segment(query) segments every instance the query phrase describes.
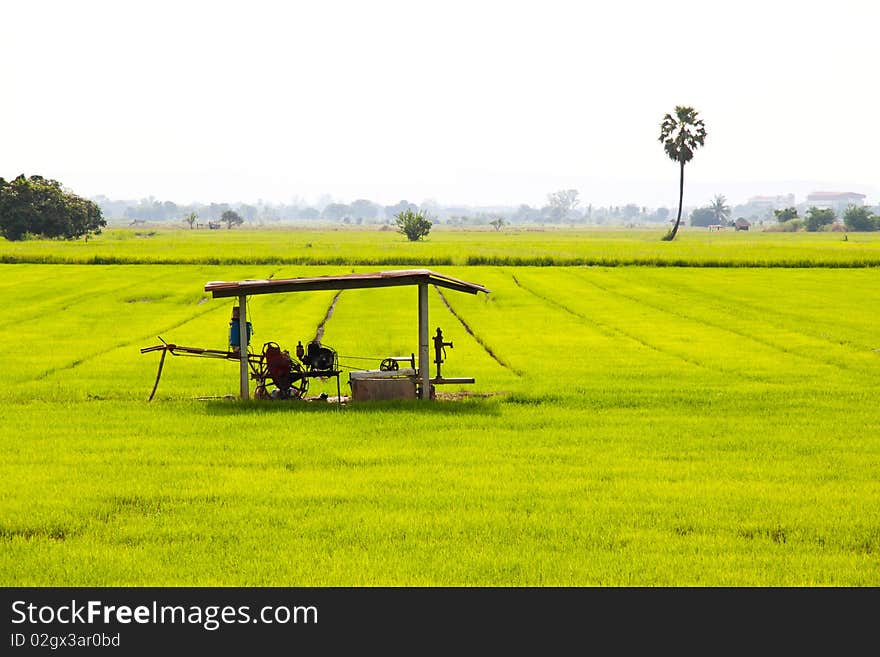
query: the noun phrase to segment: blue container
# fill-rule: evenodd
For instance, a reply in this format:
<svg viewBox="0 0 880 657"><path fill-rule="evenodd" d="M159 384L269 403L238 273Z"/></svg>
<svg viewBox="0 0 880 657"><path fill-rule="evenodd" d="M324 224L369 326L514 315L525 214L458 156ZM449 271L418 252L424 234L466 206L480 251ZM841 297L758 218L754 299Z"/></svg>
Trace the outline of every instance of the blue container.
<svg viewBox="0 0 880 657"><path fill-rule="evenodd" d="M235 318L230 321L229 336L229 345L233 347L240 347L240 322L238 318ZM252 331L252 326L251 322L247 322L246 333L248 346L250 344Z"/></svg>

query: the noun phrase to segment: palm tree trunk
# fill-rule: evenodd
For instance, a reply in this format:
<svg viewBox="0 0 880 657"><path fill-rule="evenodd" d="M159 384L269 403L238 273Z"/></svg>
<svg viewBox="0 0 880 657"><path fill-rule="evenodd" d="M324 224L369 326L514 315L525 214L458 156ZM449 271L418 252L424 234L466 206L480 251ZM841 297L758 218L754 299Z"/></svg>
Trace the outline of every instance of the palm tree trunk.
<svg viewBox="0 0 880 657"><path fill-rule="evenodd" d="M680 194L677 218L673 228L669 234L667 239L671 241L675 238L680 223L682 212L683 195L684 177L684 170L685 162L680 162Z"/></svg>

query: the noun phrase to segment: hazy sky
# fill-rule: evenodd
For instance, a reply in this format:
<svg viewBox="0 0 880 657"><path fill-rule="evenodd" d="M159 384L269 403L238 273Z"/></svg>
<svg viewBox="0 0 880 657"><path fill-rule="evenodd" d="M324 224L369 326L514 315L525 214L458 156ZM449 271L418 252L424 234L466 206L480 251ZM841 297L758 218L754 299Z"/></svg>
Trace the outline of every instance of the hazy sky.
<svg viewBox="0 0 880 657"><path fill-rule="evenodd" d="M361 197L384 203L433 199L445 204L544 204L549 191L576 187L585 203L671 205L677 202L678 167L666 157L658 140L660 120L678 104L693 105L707 124L708 139L686 170L686 203L703 203L719 192L735 203L754 193L796 193L799 201L812 188L862 192L880 203L880 1L694 1L490 1L232 2L0 1L0 176L8 179L22 173L56 178L80 195L191 201L314 201L324 192L345 203Z"/></svg>

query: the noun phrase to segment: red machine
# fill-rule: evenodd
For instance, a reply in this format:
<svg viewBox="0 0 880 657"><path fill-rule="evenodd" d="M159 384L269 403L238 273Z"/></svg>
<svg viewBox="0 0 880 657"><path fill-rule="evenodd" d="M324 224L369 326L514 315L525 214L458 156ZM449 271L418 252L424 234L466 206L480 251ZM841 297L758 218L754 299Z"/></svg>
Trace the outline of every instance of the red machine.
<svg viewBox="0 0 880 657"><path fill-rule="evenodd" d="M327 378L335 376L337 380L337 393L341 400L338 361L336 351L313 340L305 349L299 342L297 349L297 361L292 358L287 350L282 350L276 342L265 342L260 353L248 353L247 358L251 379L257 383L254 392L255 398L300 399L305 398L310 378ZM225 359L240 362L240 353L237 349L221 350L182 346L166 342L160 337L162 344L140 349L141 353L162 351L157 376L149 400L154 397L163 370L166 354Z"/></svg>

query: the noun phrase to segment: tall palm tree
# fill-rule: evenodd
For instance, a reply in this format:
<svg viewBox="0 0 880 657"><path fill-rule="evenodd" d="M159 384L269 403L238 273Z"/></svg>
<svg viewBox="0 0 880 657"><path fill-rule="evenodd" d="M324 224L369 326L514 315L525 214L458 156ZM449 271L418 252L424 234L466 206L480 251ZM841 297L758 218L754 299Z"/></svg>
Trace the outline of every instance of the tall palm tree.
<svg viewBox="0 0 880 657"><path fill-rule="evenodd" d="M680 193L677 219L671 231L665 235L663 239L669 241L675 238L681 221L684 181L684 165L693 158L694 152L697 148L703 145L707 134L703 120L698 118L698 112L691 107L685 106L675 106L675 116L668 113L663 118L659 140L664 145L664 149L669 158L680 164Z"/></svg>
<svg viewBox="0 0 880 657"><path fill-rule="evenodd" d="M713 214L716 224L723 225L729 218L731 213L731 209L726 203L726 198L722 195L716 195L712 203L709 207Z"/></svg>

